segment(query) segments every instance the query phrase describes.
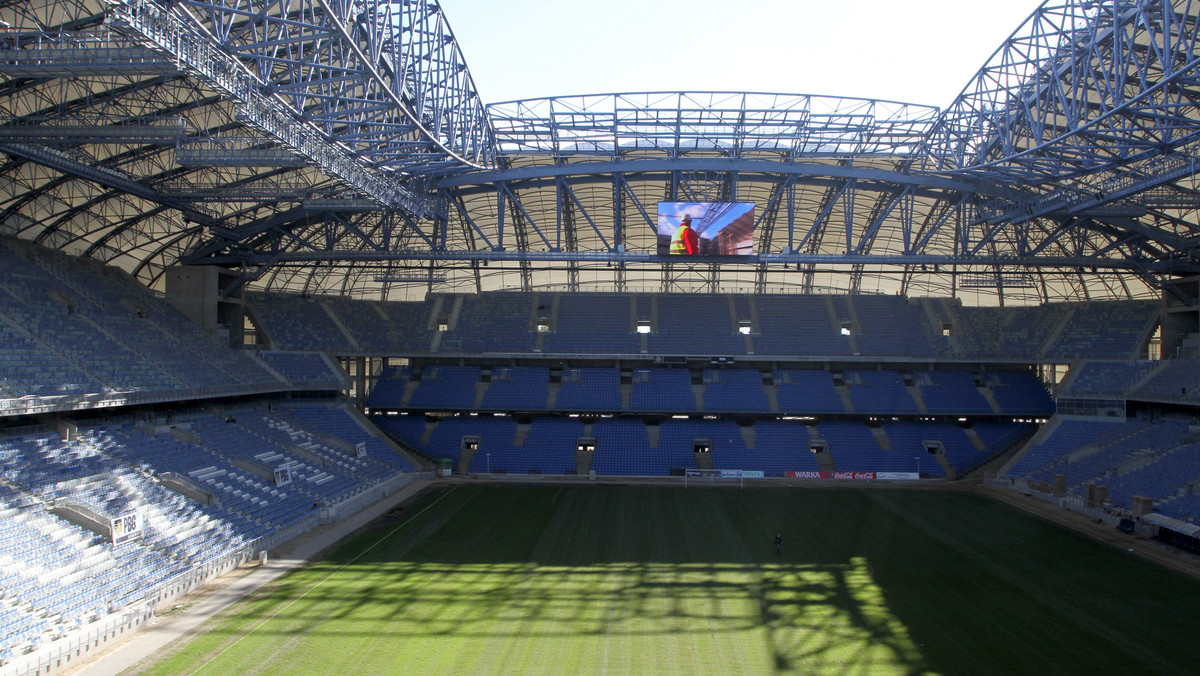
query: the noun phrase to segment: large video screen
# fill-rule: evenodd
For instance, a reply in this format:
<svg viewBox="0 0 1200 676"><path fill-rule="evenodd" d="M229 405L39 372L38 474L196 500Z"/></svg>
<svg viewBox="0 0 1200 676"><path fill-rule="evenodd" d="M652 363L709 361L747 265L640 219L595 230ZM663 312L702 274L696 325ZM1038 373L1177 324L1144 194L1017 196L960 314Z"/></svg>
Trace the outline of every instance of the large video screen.
<svg viewBox="0 0 1200 676"><path fill-rule="evenodd" d="M722 255L753 255L754 203L682 202L659 202L657 218L657 252L659 256Z"/></svg>

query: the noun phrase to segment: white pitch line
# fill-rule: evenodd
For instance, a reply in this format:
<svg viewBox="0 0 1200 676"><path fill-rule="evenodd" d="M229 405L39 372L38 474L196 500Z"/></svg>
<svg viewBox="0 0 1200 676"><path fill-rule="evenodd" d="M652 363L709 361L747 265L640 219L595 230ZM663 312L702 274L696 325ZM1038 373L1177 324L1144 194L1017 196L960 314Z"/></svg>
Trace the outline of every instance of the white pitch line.
<svg viewBox="0 0 1200 676"><path fill-rule="evenodd" d="M199 665L189 674L195 674L209 665L250 635L296 603L329 579L356 561L418 517L453 492L458 486L453 486L451 489L412 517L399 525L376 542L339 568L335 570L310 588L298 596L285 606L264 619L260 624L244 634L231 644L219 652L207 661Z"/></svg>

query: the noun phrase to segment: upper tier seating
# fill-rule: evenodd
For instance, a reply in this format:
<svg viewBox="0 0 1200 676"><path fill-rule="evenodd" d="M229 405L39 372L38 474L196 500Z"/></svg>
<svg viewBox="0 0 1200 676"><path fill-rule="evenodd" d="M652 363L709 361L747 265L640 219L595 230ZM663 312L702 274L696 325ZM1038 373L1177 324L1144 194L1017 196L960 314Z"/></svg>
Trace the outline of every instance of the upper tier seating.
<svg viewBox="0 0 1200 676"><path fill-rule="evenodd" d="M705 411L716 412L771 411L767 395L762 386L762 376L759 371L750 369L706 369L703 373L704 387L703 398Z"/></svg>
<svg viewBox="0 0 1200 676"><path fill-rule="evenodd" d="M1060 304L1035 307L995 308L967 307L955 309L951 335L960 347L962 356L986 359L1003 358L1013 355L1024 355L1028 361L1041 355L1046 341L1067 315L1067 309Z"/></svg>
<svg viewBox="0 0 1200 676"><path fill-rule="evenodd" d="M619 370L615 368L604 368L590 367L564 369L554 408L561 411L600 411L615 412L621 409L620 378Z"/></svg>
<svg viewBox="0 0 1200 676"><path fill-rule="evenodd" d="M386 354L403 342L401 332L402 325L394 321L387 313L385 308L390 305L404 305L397 303L384 304L368 301L354 301L341 297L324 297L317 302L342 326L346 327L346 333L354 338L354 342L361 351L368 354ZM322 318L321 322L331 339L337 341L337 334L330 331L328 325ZM420 349L428 349L429 342L427 337L423 342L417 342L413 347Z"/></svg>
<svg viewBox="0 0 1200 676"><path fill-rule="evenodd" d="M909 393L899 373L895 371L846 371L843 375L855 412L871 413L915 414L920 412L917 404Z"/></svg>
<svg viewBox="0 0 1200 676"><path fill-rule="evenodd" d="M984 377L989 389L1002 412L1007 414L1016 415L1048 416L1054 413L1055 405L1044 385L1032 371L988 371Z"/></svg>
<svg viewBox="0 0 1200 676"><path fill-rule="evenodd" d="M825 370L808 370L780 369L775 372L774 378L777 394L779 412L792 414L801 413L845 413L845 407L841 398L834 386L831 374Z"/></svg>
<svg viewBox="0 0 1200 676"><path fill-rule="evenodd" d="M496 367L492 369L490 382L483 396L482 408L502 410L545 410L548 399L549 367Z"/></svg>
<svg viewBox="0 0 1200 676"><path fill-rule="evenodd" d="M758 323L757 330L752 337L756 355L848 356L852 354L849 337L841 334L840 327L833 316L832 302L829 297L805 295L769 296L752 296L751 301L757 312Z"/></svg>
<svg viewBox="0 0 1200 676"><path fill-rule="evenodd" d="M384 350L374 354L386 354L390 352L397 352L403 354L417 354L428 350L437 332L428 324L431 320L429 306L424 302L388 302L374 304L386 316L385 339L394 332L397 342L390 345L391 350ZM351 306L359 301L347 301ZM380 327L376 326L372 331L379 331Z"/></svg>
<svg viewBox="0 0 1200 676"><path fill-rule="evenodd" d="M636 411L656 411L661 412L696 411L696 403L689 372L684 369L638 369L633 372L632 394L629 409Z"/></svg>
<svg viewBox="0 0 1200 676"><path fill-rule="evenodd" d="M1158 315L1158 304L1153 301L1110 301L1078 303L1050 303L1042 306L1007 308L958 308L949 310L953 316L951 334L960 347L962 357L986 360L1008 360L1030 362L1066 362L1081 358L1127 360L1135 357L1150 334Z"/></svg>
<svg viewBox="0 0 1200 676"><path fill-rule="evenodd" d="M293 351L326 351L338 354L354 354L360 351L358 344L338 325L323 304L317 299L281 294L247 294L248 307L257 324L267 334L259 340L272 345L275 349ZM384 322L380 322L375 330L381 332Z"/></svg>
<svg viewBox="0 0 1200 676"><path fill-rule="evenodd" d="M534 300L532 294L516 293L492 293L483 294L459 295L454 297L457 305L457 317L451 315L447 330L442 333L437 349L438 353L448 354L531 353L534 346L534 332L530 324L531 310Z"/></svg>
<svg viewBox="0 0 1200 676"><path fill-rule="evenodd" d="M0 239L0 265L6 272L0 279L0 337L6 349L0 351L0 415L6 415L285 390L295 386L279 379L248 353L223 347L167 303L147 291L122 272L10 239Z"/></svg>
<svg viewBox="0 0 1200 676"><path fill-rule="evenodd" d="M1071 396L1092 396L1125 397L1133 385L1152 370L1160 366L1162 362L1145 360L1133 362L1113 362L1091 361L1084 362L1080 365L1076 374L1059 390L1060 394Z"/></svg>
<svg viewBox="0 0 1200 676"><path fill-rule="evenodd" d="M859 354L886 357L919 357L938 354L938 333L930 325L927 317L918 305L909 303L905 298L894 296L843 296L834 298L846 309L841 312L852 317L852 331Z"/></svg>
<svg viewBox="0 0 1200 676"><path fill-rule="evenodd" d="M397 408L402 406L404 396L412 375L411 368L405 364L397 366L388 366L383 369L370 392L366 402L368 407L375 409L384 408Z"/></svg>
<svg viewBox="0 0 1200 676"><path fill-rule="evenodd" d="M1137 384L1129 394L1129 397L1151 401L1160 401L1184 403L1200 403L1200 358L1188 358L1164 362L1151 374Z"/></svg>
<svg viewBox="0 0 1200 676"><path fill-rule="evenodd" d="M651 324L653 330L648 336L649 352L653 354L694 355L704 356L715 355L745 355L745 340L737 331L736 323L731 318L728 297L723 295L697 294L658 294L655 298L657 321Z"/></svg>
<svg viewBox="0 0 1200 676"><path fill-rule="evenodd" d="M294 384L314 389L339 390L346 388L348 377L341 368L323 353L286 352L262 351L257 354L268 366Z"/></svg>
<svg viewBox="0 0 1200 676"><path fill-rule="evenodd" d="M1118 358L1131 359L1135 358L1140 345L1136 342L1131 346L1128 336L1148 336L1157 318L1159 310L1157 303L1152 301L1130 302L1099 301L1082 304L1072 304L1069 317L1063 322L1061 332L1047 345L1043 354L1046 361L1066 361L1082 357L1110 354Z"/></svg>
<svg viewBox="0 0 1200 676"><path fill-rule="evenodd" d="M993 408L981 394L970 373L959 371L931 371L914 373L914 382L918 385L925 408L931 413L949 413L953 414L972 413L988 414L993 412Z"/></svg>
<svg viewBox="0 0 1200 676"><path fill-rule="evenodd" d="M463 410L473 407L476 394L476 385L479 380L480 368L476 366L438 366L424 368L420 381L412 394L409 405L416 408L447 409Z"/></svg>
<svg viewBox="0 0 1200 676"><path fill-rule="evenodd" d="M548 354L634 354L639 352L639 337L630 321L631 296L622 294L605 294L600 293L583 296L576 294L561 294L555 329L545 334L542 352Z"/></svg>
<svg viewBox="0 0 1200 676"><path fill-rule="evenodd" d="M666 355L873 359L896 358L1024 363L1062 362L1082 358L1127 360L1135 357L1152 330L1158 309L1155 302L1054 303L1035 307L963 307L947 299L908 299L898 296L557 293L505 292L478 294L431 294L425 302L381 302L254 293L249 300L254 314L277 349L402 356L511 354L570 355ZM648 328L650 333L638 334L639 324Z"/></svg>

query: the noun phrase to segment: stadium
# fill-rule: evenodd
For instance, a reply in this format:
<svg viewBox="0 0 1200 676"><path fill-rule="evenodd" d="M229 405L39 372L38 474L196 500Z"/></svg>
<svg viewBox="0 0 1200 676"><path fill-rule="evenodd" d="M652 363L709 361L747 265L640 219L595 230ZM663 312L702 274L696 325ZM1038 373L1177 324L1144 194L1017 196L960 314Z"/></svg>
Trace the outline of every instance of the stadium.
<svg viewBox="0 0 1200 676"><path fill-rule="evenodd" d="M42 674L73 669L211 588L350 523L364 526L136 669L164 673L384 671L492 673L1008 673L1053 667L1069 672L1187 673L1200 592L1196 579L1126 554L1152 550L1191 566L1200 547L1200 7L1189 1L1047 0L1016 28L948 105L786 93L674 91L588 94L484 103L451 28L454 10L423 0L0 0L0 674ZM1110 546L1007 507L1009 500L1078 516L1106 533Z"/></svg>

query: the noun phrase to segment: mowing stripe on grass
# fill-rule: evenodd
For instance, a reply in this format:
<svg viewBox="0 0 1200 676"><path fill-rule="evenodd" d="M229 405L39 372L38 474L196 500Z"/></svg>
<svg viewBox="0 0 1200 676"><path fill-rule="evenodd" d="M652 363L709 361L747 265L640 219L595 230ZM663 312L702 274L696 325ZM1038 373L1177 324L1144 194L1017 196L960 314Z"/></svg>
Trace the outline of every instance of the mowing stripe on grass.
<svg viewBox="0 0 1200 676"><path fill-rule="evenodd" d="M206 661L198 665L190 674L196 674L253 634L259 629L333 577L394 535L400 530L417 519L422 514L436 505L444 498L451 494L458 486L453 486L446 492L409 519L404 521L340 567L331 572L324 578L302 593L286 605L272 613L261 622Z"/></svg>
<svg viewBox="0 0 1200 676"><path fill-rule="evenodd" d="M588 486L461 485L449 501L432 494L410 507L419 519L377 524L335 552L264 590L251 604L213 624L208 642L197 641L154 666L154 673L218 672L326 676L348 673L450 673L474 676L495 674L646 673L845 674L973 673L1196 673L1188 657L1200 619L1200 585L978 496L936 491L833 489L806 490ZM255 636L230 651L226 646L251 630ZM770 543L776 532L784 533L782 554Z"/></svg>

